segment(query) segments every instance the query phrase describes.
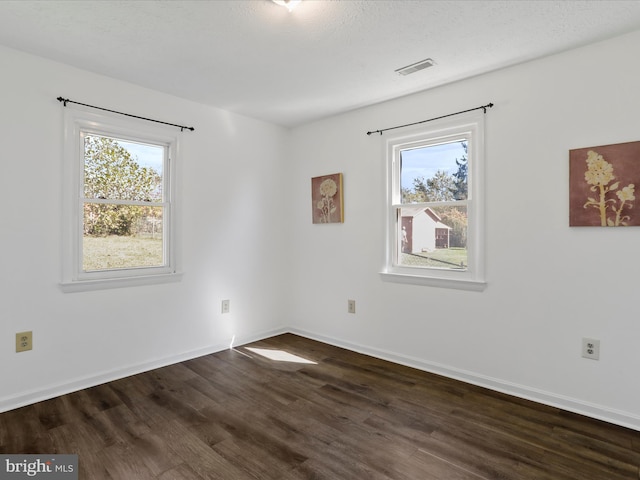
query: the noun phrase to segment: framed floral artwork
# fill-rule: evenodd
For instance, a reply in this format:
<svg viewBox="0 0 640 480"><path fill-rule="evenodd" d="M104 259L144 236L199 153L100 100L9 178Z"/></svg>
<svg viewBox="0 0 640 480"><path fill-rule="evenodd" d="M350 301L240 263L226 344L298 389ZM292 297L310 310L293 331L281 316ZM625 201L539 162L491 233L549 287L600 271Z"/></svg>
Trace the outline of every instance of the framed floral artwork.
<svg viewBox="0 0 640 480"><path fill-rule="evenodd" d="M312 220L314 224L329 223L344 223L343 194L343 190L342 173L333 174L311 178L312 200Z"/></svg>
<svg viewBox="0 0 640 480"><path fill-rule="evenodd" d="M570 150L570 189L570 226L600 226L607 227L630 226L640 226L640 205L636 205L635 186L640 184L640 141Z"/></svg>

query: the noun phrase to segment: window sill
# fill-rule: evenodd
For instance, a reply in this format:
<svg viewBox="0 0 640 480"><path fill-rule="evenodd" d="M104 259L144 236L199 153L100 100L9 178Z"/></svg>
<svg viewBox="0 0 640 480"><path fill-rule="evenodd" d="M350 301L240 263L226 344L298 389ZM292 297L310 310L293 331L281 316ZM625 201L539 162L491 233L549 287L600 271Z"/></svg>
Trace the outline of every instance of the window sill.
<svg viewBox="0 0 640 480"><path fill-rule="evenodd" d="M61 289L64 293L69 293L110 289L148 285L152 285L179 282L182 280L183 273L169 273L167 274L162 274L132 277L128 278L110 278L91 280L83 280L67 282L62 282L59 284Z"/></svg>
<svg viewBox="0 0 640 480"><path fill-rule="evenodd" d="M403 273L398 273L380 272L381 278L385 281L397 283L420 285L471 291L483 291L488 284L484 281L480 281L464 279L438 278L419 275L414 275Z"/></svg>

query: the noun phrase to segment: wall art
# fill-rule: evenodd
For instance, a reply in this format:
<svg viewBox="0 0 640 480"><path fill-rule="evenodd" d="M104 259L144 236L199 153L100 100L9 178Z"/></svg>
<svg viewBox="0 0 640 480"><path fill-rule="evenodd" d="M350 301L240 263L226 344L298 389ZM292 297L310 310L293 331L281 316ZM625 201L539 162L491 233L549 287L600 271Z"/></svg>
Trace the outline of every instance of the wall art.
<svg viewBox="0 0 640 480"><path fill-rule="evenodd" d="M570 168L570 226L602 226L611 227L640 225L640 208L635 195L635 187L640 184L640 141L632 142L584 148L569 150Z"/></svg>
<svg viewBox="0 0 640 480"><path fill-rule="evenodd" d="M312 198L312 219L314 224L321 223L342 223L344 220L343 196L342 173L333 174L311 178Z"/></svg>

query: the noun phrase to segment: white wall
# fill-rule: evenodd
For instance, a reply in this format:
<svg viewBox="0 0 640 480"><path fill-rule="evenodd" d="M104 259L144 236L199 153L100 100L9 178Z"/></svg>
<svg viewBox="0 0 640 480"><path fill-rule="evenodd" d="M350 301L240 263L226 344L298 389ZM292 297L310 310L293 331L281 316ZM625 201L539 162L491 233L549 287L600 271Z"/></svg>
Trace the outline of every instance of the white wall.
<svg viewBox="0 0 640 480"><path fill-rule="evenodd" d="M228 346L235 334L237 341L245 341L279 331L282 324L278 315L283 281L281 232L285 225L282 210L285 194L279 186L286 149L286 131L275 126L213 109L0 47L0 140L1 150L0 197L2 205L0 244L0 411L73 389ZM63 106L56 100L58 96L166 121L194 126L196 131L181 133L181 190L183 281L178 283L81 293L62 293L58 285L61 278L61 190ZM34 350L15 354L15 333L32 329ZM220 300L231 299L231 313L221 316Z"/></svg>
<svg viewBox="0 0 640 480"><path fill-rule="evenodd" d="M575 148L640 140L638 125L640 63L633 61L640 48L640 31L622 37L296 128L291 138L292 221L296 228L296 240L290 255L295 269L290 296L298 301L289 319L296 332L359 350L640 429L640 384L638 380L640 325L637 304L640 229L568 228L568 150ZM364 132L422 120L489 103L496 104L486 116L487 236L488 289L480 293L383 282L379 275L383 259L384 181L383 136L367 136ZM338 172L344 172L345 224L315 225L311 224L310 177ZM598 362L580 357L582 336L601 339L601 358ZM357 300L357 314L347 314L347 299Z"/></svg>

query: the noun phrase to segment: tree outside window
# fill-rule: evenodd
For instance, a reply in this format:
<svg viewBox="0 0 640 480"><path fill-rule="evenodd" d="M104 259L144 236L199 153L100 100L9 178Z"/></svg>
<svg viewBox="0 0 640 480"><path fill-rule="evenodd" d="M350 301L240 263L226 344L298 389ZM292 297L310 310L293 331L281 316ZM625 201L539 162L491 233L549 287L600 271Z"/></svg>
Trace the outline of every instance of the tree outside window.
<svg viewBox="0 0 640 480"><path fill-rule="evenodd" d="M103 136L87 135L84 140L84 189L83 212L83 270L87 271L156 266L163 264L163 177L164 147L134 143ZM126 146L141 152L147 165L129 151Z"/></svg>

